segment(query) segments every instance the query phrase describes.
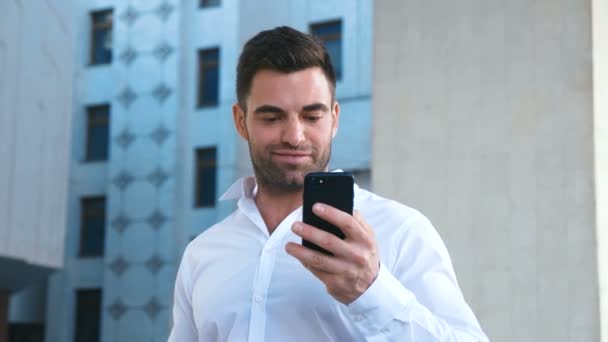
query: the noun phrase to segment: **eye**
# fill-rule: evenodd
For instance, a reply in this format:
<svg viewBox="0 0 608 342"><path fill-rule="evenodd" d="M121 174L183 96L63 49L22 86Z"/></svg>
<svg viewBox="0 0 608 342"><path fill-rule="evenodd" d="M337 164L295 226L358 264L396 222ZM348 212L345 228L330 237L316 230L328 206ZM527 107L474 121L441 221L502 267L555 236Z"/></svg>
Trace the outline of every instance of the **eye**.
<svg viewBox="0 0 608 342"><path fill-rule="evenodd" d="M279 120L279 118L275 116L266 116L261 118L264 123L273 123Z"/></svg>
<svg viewBox="0 0 608 342"><path fill-rule="evenodd" d="M305 120L306 120L310 122L316 122L320 120L321 118L321 116L319 115L307 115L309 116L305 116Z"/></svg>

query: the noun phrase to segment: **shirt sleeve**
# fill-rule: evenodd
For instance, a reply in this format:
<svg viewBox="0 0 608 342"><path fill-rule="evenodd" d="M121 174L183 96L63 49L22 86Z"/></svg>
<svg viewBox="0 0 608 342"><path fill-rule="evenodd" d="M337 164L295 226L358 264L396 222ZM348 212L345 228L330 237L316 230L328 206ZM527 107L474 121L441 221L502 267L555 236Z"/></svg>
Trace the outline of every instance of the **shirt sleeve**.
<svg viewBox="0 0 608 342"><path fill-rule="evenodd" d="M484 342L488 341L472 311L465 301L456 281L454 271L446 248L429 221L419 213L419 217L407 221L402 228L403 237L393 245L395 258L394 266L390 268L382 262L377 278L363 295L345 307L355 325L368 341L398 341L439 342Z"/></svg>
<svg viewBox="0 0 608 342"><path fill-rule="evenodd" d="M173 325L167 342L193 342L198 340L198 334L194 323L191 299L191 284L189 272L187 248L178 269L175 285L174 293L173 316Z"/></svg>

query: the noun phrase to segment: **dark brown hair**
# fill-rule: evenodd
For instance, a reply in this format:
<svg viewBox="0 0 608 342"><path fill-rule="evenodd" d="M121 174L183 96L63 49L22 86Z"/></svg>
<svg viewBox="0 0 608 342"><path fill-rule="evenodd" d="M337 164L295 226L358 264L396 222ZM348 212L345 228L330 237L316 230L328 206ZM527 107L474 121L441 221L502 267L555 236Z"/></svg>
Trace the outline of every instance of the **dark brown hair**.
<svg viewBox="0 0 608 342"><path fill-rule="evenodd" d="M323 44L319 39L286 26L282 26L270 30L262 31L249 40L244 47L238 60L236 85L237 93L237 100L242 109L246 112L246 99L250 92L253 78L258 71L265 70L272 70L287 73L295 72L312 67L320 67L328 80L333 99L335 93L336 79L335 72L328 53Z"/></svg>

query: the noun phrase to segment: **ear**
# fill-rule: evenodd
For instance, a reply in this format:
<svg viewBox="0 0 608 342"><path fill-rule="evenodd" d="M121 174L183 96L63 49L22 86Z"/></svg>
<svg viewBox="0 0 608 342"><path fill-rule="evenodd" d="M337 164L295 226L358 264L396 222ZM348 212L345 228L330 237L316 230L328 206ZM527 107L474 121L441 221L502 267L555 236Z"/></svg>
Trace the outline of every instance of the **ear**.
<svg viewBox="0 0 608 342"><path fill-rule="evenodd" d="M246 117L245 113L237 102L232 107L234 124L237 131L242 138L247 141L249 140L245 121Z"/></svg>
<svg viewBox="0 0 608 342"><path fill-rule="evenodd" d="M339 123L340 107L338 102L336 101L335 100L332 106L332 139L335 137L338 131Z"/></svg>

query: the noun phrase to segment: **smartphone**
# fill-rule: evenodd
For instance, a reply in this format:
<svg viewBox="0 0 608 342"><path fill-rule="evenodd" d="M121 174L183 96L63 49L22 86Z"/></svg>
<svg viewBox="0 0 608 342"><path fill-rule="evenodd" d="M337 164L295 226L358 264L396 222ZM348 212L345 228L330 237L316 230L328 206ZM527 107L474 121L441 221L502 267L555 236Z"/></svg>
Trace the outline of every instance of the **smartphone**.
<svg viewBox="0 0 608 342"><path fill-rule="evenodd" d="M354 179L352 174L343 172L316 172L305 175L303 198L303 222L333 234L344 240L345 235L339 228L320 218L312 212L312 206L316 203L323 203L343 211L351 215L353 211L354 185ZM302 245L317 251L330 255L333 254L326 250L309 241L303 239Z"/></svg>

